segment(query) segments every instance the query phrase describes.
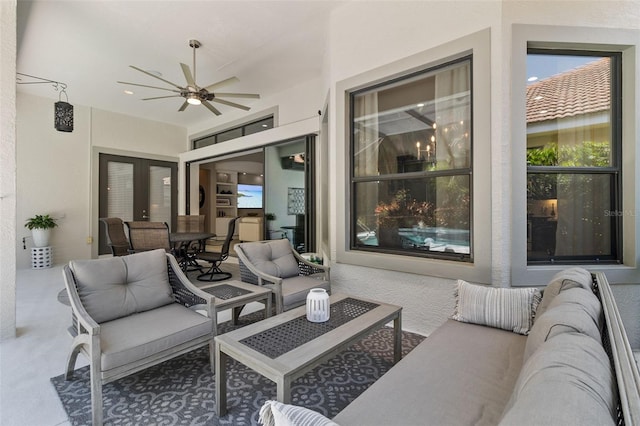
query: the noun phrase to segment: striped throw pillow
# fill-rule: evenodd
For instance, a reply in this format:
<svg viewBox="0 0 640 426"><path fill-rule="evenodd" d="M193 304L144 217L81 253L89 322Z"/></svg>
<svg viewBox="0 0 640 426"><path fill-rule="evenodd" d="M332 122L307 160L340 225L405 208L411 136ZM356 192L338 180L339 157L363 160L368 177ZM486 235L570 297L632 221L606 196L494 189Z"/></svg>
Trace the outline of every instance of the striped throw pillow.
<svg viewBox="0 0 640 426"><path fill-rule="evenodd" d="M307 408L288 404L284 404L277 401L267 400L260 409L259 418L259 423L268 426L339 426L334 422L320 414Z"/></svg>
<svg viewBox="0 0 640 426"><path fill-rule="evenodd" d="M541 299L541 292L535 288L496 288L471 284L462 280L458 280L455 292L456 305L452 319L462 322L471 323L512 331L519 334L527 335L532 326L536 310Z"/></svg>

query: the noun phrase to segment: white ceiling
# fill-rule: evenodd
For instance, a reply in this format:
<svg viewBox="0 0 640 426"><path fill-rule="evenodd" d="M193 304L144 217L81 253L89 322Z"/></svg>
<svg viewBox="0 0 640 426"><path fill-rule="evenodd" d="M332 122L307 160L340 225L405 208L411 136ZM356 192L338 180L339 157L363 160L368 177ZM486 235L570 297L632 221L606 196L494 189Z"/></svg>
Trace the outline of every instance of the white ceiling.
<svg viewBox="0 0 640 426"><path fill-rule="evenodd" d="M224 105L214 104L223 114L218 118L203 106L190 106L183 112L177 112L183 101L182 97L143 101L140 98L168 95L172 93L156 89L126 86L115 82L122 81L171 88L166 83L129 68L129 65L161 73L162 78L184 87L186 81L178 63L183 62L192 67L192 51L187 41L195 38L203 44L197 51L196 84L204 86L235 76L240 80L219 90L225 92L259 93L262 98L320 75L326 40L327 19L331 10L345 2L328 0L250 1L243 0L225 1L214 0L202 1L179 0L169 1L53 0L29 1L18 0L18 49L17 72L66 83L69 102L75 105L82 105L187 127L214 127L222 122L225 113L240 111ZM18 84L18 91L55 99L60 95L50 84ZM260 101L253 99L229 99L250 106ZM133 96L124 94L124 88L134 90Z"/></svg>

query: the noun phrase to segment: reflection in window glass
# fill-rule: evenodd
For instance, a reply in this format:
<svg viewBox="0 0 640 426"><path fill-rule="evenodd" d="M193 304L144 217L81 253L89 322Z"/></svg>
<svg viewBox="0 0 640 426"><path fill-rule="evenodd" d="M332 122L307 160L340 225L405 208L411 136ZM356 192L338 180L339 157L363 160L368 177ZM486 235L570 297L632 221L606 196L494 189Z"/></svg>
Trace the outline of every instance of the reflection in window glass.
<svg viewBox="0 0 640 426"><path fill-rule="evenodd" d="M351 94L352 136L352 250L381 250L398 254L471 260L471 148L472 123L471 118L471 58L465 58L458 61Z"/></svg>
<svg viewBox="0 0 640 426"><path fill-rule="evenodd" d="M356 206L356 246L363 248L382 248L409 251L419 251L424 254L447 253L470 254L470 217L469 176L447 176L443 177L356 183L355 188L356 198L363 201ZM366 206L376 205L373 210Z"/></svg>
<svg viewBox="0 0 640 426"><path fill-rule="evenodd" d="M618 193L619 160L616 155L617 138L614 123L618 100L613 96L619 83L615 70L618 57L614 56L554 52L535 50L528 53L527 60L527 94L526 98L527 142L527 248L529 263L615 261L619 252L617 208L619 204Z"/></svg>

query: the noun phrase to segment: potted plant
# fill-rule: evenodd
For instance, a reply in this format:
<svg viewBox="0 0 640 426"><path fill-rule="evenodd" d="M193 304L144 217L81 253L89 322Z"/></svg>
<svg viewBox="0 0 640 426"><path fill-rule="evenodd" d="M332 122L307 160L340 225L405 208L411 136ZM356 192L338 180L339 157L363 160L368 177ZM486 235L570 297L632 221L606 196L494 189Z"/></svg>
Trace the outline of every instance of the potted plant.
<svg viewBox="0 0 640 426"><path fill-rule="evenodd" d="M50 230L58 225L53 218L48 214L44 215L36 215L26 221L25 227L32 231L32 236L35 247L47 247L49 243Z"/></svg>
<svg viewBox="0 0 640 426"><path fill-rule="evenodd" d="M266 213L265 216L267 231L270 231L271 229L271 222L275 220L276 219L276 215L273 213Z"/></svg>

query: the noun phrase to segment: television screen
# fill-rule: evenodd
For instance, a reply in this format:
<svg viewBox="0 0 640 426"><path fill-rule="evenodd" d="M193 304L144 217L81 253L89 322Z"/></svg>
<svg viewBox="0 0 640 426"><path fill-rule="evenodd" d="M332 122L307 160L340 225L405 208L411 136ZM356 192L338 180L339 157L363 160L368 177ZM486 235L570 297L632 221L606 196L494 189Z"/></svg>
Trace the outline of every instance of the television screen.
<svg viewBox="0 0 640 426"><path fill-rule="evenodd" d="M237 208L252 208L259 209L263 207L263 189L262 185L238 184L237 189Z"/></svg>

